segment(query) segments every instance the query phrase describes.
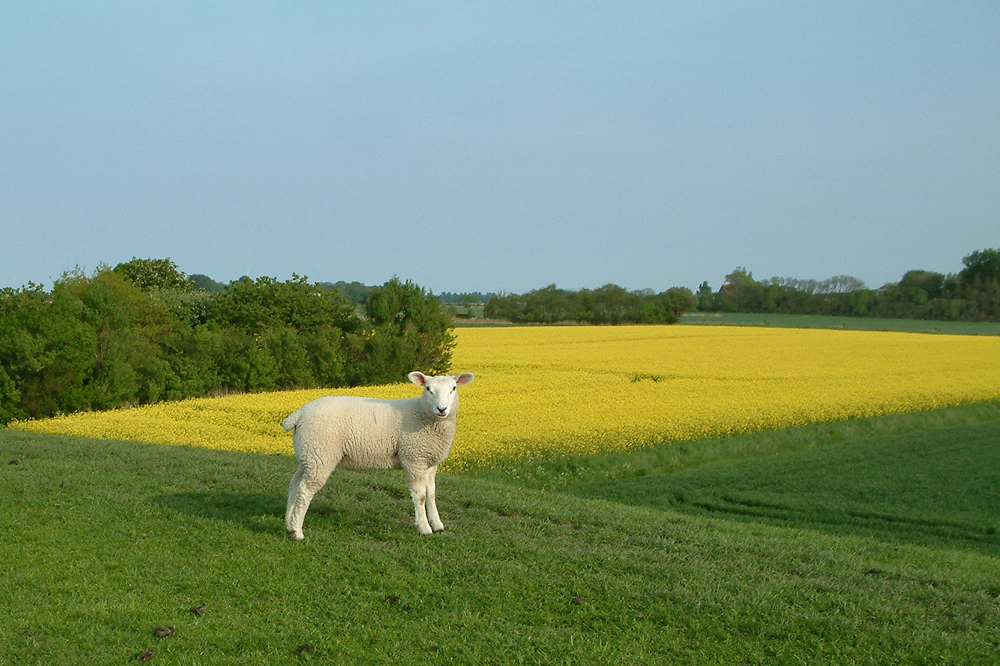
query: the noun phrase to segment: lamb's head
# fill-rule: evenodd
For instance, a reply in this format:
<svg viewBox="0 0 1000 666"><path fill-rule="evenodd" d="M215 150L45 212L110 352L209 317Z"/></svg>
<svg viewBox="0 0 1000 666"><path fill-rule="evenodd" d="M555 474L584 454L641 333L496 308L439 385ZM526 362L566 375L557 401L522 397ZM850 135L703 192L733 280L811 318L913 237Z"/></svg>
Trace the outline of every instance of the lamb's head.
<svg viewBox="0 0 1000 666"><path fill-rule="evenodd" d="M422 399L424 408L427 413L437 419L446 419L453 415L458 405L458 398L457 387L470 383L474 378L473 373L464 373L454 376L449 375L441 376L428 376L418 372L411 372L408 376L411 382L424 388Z"/></svg>

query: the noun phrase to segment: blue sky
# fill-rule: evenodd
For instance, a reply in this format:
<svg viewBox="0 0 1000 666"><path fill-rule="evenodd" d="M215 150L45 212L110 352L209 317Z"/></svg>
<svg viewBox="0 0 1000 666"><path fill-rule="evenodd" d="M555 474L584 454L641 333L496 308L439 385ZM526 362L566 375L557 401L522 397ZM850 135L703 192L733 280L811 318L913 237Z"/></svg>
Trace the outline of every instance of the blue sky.
<svg viewBox="0 0 1000 666"><path fill-rule="evenodd" d="M227 282L245 274L381 283L395 275L435 291L524 291L554 283L565 288L596 287L611 281L630 289L719 284L738 265L761 277L823 278L848 273L876 288L912 269L958 272L963 255L1000 244L1000 4L994 1L892 2L176 2L14 2L0 4L0 287L50 282L65 271L142 258L172 258L182 270Z"/></svg>

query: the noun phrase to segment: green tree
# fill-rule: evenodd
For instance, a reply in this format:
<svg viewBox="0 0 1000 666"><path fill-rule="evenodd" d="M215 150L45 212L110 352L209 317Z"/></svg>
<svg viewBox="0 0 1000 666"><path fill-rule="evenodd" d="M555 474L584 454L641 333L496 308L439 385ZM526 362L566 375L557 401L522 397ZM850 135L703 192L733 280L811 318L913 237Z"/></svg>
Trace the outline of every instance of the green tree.
<svg viewBox="0 0 1000 666"><path fill-rule="evenodd" d="M218 282L207 276L202 274L194 274L190 276L191 287L196 291L205 291L211 293L220 293L226 290L226 285Z"/></svg>
<svg viewBox="0 0 1000 666"><path fill-rule="evenodd" d="M513 321L518 319L520 315L519 295L504 292L493 296L487 302L484 309L484 316L488 319L504 319Z"/></svg>
<svg viewBox="0 0 1000 666"><path fill-rule="evenodd" d="M83 306L80 317L93 331L97 339L93 372L86 382L90 408L103 409L124 405L154 402L160 399L169 380L169 366L159 343L172 327L180 324L164 303L143 293L139 287L118 272L104 268L97 271L90 277L78 274L64 276L60 285L75 296Z"/></svg>
<svg viewBox="0 0 1000 666"><path fill-rule="evenodd" d="M320 291L306 279L296 275L293 279L282 282L270 277L263 277L253 280L246 278L233 282L227 290L213 299L208 318L224 326L233 327L256 334L262 334L270 328L290 328L301 331L317 330L332 325L344 331L355 331L361 323L354 312L354 308L338 290Z"/></svg>
<svg viewBox="0 0 1000 666"><path fill-rule="evenodd" d="M316 379L313 372L314 365L305 344L296 330L289 328L275 328L268 331L262 339L263 346L274 360L273 368L275 373L274 382L276 388L285 389L316 386Z"/></svg>
<svg viewBox="0 0 1000 666"><path fill-rule="evenodd" d="M836 275L818 283L816 289L817 293L832 294L840 294L865 289L866 285L862 280L848 275Z"/></svg>
<svg viewBox="0 0 1000 666"><path fill-rule="evenodd" d="M373 330L368 335L370 352L384 359L375 373L386 381L401 381L409 371L419 370L433 374L440 374L449 371L454 343L450 317L438 299L410 281L403 281L394 277L383 285L372 289L365 304L365 313Z"/></svg>
<svg viewBox="0 0 1000 666"><path fill-rule="evenodd" d="M964 269L958 274L965 285L973 285L977 283L984 283L995 280L1000 282L1000 249L986 249L979 251L975 251L963 258Z"/></svg>
<svg viewBox="0 0 1000 666"><path fill-rule="evenodd" d="M169 290L192 290L192 282L185 274L180 271L175 263L169 259L139 259L134 257L129 261L117 265L112 269L144 292L154 289Z"/></svg>
<svg viewBox="0 0 1000 666"><path fill-rule="evenodd" d="M753 274L742 267L739 267L726 276L723 287L720 292L721 310L728 312L761 312L763 307L765 292L765 287L753 278Z"/></svg>
<svg viewBox="0 0 1000 666"><path fill-rule="evenodd" d="M0 425L5 424L12 420L23 417L24 413L21 407L20 393L14 380L9 375L6 369L0 364Z"/></svg>
<svg viewBox="0 0 1000 666"><path fill-rule="evenodd" d="M583 318L583 313L578 311L569 291L558 288L554 283L543 288L534 290L523 296L524 308L521 317L524 321L540 323L553 323L566 320Z"/></svg>
<svg viewBox="0 0 1000 666"><path fill-rule="evenodd" d="M707 281L703 281L699 287L697 294L697 309L700 311L712 311L715 307L715 293Z"/></svg>
<svg viewBox="0 0 1000 666"><path fill-rule="evenodd" d="M168 282L145 283L145 290L124 272L102 267L89 277L78 269L56 281L50 293L35 285L20 290L0 289L0 424L13 418L42 417L88 409L100 409L227 392L400 381L412 368L438 373L447 371L454 342L448 326L450 320L435 298L413 284L394 280L374 290L368 318L364 324L339 290L321 291L299 276L283 283L271 278L242 279L220 293L163 288Z"/></svg>
<svg viewBox="0 0 1000 666"><path fill-rule="evenodd" d="M902 289L923 292L922 300L926 302L927 300L939 298L943 295L946 277L940 273L922 270L911 270L905 273L899 284Z"/></svg>
<svg viewBox="0 0 1000 666"><path fill-rule="evenodd" d="M317 287L325 291L336 289L342 292L345 297L351 302L355 304L364 304L370 293L375 287L365 285L357 281L353 281L349 283L345 281L339 281L335 283L323 282L317 283Z"/></svg>
<svg viewBox="0 0 1000 666"><path fill-rule="evenodd" d="M664 324L672 324L677 322L682 314L695 310L698 305L698 298L690 289L683 287L673 287L661 293L653 295L646 299L647 322L651 323Z"/></svg>
<svg viewBox="0 0 1000 666"><path fill-rule="evenodd" d="M580 290L579 295L582 312L574 318L583 319L595 324L620 324L626 321L636 321L642 318L644 313L641 304L642 299L639 295L629 292L618 285L608 283L595 290Z"/></svg>
<svg viewBox="0 0 1000 666"><path fill-rule="evenodd" d="M0 412L5 418L24 417L36 418L85 409L90 406L87 383L94 369L98 343L94 330L83 321L83 303L58 281L52 293L46 293L40 286L34 285L19 290L5 289L0 292L0 365L6 376L2 389Z"/></svg>

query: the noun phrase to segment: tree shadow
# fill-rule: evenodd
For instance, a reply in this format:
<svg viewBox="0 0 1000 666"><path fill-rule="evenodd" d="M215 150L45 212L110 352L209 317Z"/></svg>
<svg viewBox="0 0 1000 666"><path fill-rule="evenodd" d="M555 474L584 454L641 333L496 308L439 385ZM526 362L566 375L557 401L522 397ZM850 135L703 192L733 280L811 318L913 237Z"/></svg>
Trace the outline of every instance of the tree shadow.
<svg viewBox="0 0 1000 666"><path fill-rule="evenodd" d="M229 493L213 491L207 492L185 492L159 495L148 498L149 503L189 515L212 520L222 520L238 524L252 531L276 534L275 519L283 522L285 510L285 496L263 493ZM278 528L283 532L283 527Z"/></svg>
<svg viewBox="0 0 1000 666"><path fill-rule="evenodd" d="M381 516L394 515L409 516L409 494L395 483L399 479L373 476L369 473L349 472L339 473L338 483L323 490L311 503L307 515L307 521L318 525L320 520L329 517L342 528L373 530L386 522ZM152 496L147 499L151 504L203 519L228 521L260 533L285 534L284 519L287 499L285 493L248 493L207 491L174 493Z"/></svg>

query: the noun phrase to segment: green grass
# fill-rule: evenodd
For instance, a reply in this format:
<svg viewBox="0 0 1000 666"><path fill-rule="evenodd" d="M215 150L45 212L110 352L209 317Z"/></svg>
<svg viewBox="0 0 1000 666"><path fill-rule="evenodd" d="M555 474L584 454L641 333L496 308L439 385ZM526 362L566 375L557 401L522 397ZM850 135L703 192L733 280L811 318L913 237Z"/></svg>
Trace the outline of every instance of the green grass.
<svg viewBox="0 0 1000 666"><path fill-rule="evenodd" d="M970 335L1000 335L1000 322L956 322L910 319L897 319L811 315L759 314L748 313L690 313L682 316L679 323L689 325L757 326L783 328L810 328L907 332L920 333L936 333Z"/></svg>
<svg viewBox="0 0 1000 666"><path fill-rule="evenodd" d="M0 608L0 664L116 664L136 662L147 648L157 664L520 664L995 664L1000 650L1000 581L997 496L1000 407L979 404L929 413L674 445L616 456L527 463L504 470L439 475L439 503L448 531L422 538L412 525L410 503L400 473L335 473L306 518L306 542L293 542L283 532L284 493L294 465L291 458L77 439L0 430ZM175 627L172 637L156 638L155 626Z"/></svg>
<svg viewBox="0 0 1000 666"><path fill-rule="evenodd" d="M876 539L946 548L962 548L1000 556L1000 440L996 423L980 423L850 442L748 460L725 461L676 472L591 483L571 489L574 494L585 497L610 499L628 504L709 515L713 514L750 522L792 526L836 534L856 534Z"/></svg>

